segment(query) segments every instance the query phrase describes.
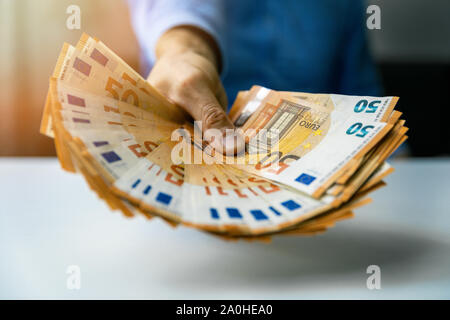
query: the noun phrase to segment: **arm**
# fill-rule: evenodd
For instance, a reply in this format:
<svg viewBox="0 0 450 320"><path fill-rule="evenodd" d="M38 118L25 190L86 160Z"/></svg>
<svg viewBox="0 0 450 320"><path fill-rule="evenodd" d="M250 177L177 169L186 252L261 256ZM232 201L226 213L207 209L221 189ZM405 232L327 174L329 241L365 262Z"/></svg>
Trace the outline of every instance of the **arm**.
<svg viewBox="0 0 450 320"><path fill-rule="evenodd" d="M141 44L147 57L153 65L148 81L163 94L191 114L194 120L202 121L202 129L207 140L211 140L217 133L225 134L225 129L233 129L233 125L225 113L227 102L226 94L218 74L222 63L221 50L223 50L223 41L221 41L223 13L220 0L201 2L194 0L166 0L160 1L135 2L132 11L135 29ZM243 149L243 139L238 137L235 152ZM220 141L220 147L228 145L226 141ZM231 151L227 146L224 151ZM213 146L219 142L216 140Z"/></svg>

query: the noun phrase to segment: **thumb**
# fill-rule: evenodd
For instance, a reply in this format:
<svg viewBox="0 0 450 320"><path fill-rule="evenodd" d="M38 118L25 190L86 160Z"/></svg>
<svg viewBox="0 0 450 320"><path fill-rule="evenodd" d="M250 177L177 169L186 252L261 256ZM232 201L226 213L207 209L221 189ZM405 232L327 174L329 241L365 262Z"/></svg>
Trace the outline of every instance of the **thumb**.
<svg viewBox="0 0 450 320"><path fill-rule="evenodd" d="M227 155L234 155L242 152L245 147L245 143L244 139L235 129L234 125L228 117L215 96L210 92L203 94L200 105L200 111L193 115L196 120L200 120L202 123L202 129L205 137L215 149Z"/></svg>

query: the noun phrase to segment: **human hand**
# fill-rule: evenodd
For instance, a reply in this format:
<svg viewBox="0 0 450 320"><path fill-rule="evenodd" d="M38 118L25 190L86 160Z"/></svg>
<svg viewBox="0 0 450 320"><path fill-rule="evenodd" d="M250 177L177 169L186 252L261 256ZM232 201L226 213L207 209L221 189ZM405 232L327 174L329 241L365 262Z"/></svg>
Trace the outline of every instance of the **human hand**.
<svg viewBox="0 0 450 320"><path fill-rule="evenodd" d="M209 45L204 43L204 35L198 34L198 30L187 29L183 28L181 30L177 28L162 36L158 43L157 54L158 58L149 76L148 80L155 88L172 101L184 109L196 120L202 122L202 129L205 139L215 148L227 154L234 154L243 150L244 146L244 139L233 130L234 126L226 114L227 102L226 94L217 71L217 57L210 49Z"/></svg>

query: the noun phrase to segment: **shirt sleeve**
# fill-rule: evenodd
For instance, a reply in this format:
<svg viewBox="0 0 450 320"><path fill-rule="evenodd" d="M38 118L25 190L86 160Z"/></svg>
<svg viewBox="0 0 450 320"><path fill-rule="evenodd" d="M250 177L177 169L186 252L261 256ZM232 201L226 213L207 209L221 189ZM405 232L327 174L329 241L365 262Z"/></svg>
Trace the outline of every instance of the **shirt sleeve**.
<svg viewBox="0 0 450 320"><path fill-rule="evenodd" d="M225 68L226 62L226 50L224 33L225 13L223 0L210 0L206 1L202 0L128 0L131 16L133 26L144 55L150 67L155 63L156 57L155 49L157 41L162 34L173 27L181 25L191 25L199 28L211 35L215 40L220 50L222 66L222 72Z"/></svg>

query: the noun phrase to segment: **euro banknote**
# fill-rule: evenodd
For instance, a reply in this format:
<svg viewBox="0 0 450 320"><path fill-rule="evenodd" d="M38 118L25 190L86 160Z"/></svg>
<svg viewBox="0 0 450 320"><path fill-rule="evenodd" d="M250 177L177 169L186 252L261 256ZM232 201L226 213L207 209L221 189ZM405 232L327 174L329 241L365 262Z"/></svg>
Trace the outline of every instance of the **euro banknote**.
<svg viewBox="0 0 450 320"><path fill-rule="evenodd" d="M53 138L59 160L63 169L81 174L91 189L114 210L120 210L127 217L142 215L148 218L158 217L173 226L181 225L198 229L226 240L238 239L267 241L275 235L295 236L320 234L339 221L353 217L354 210L371 202L367 195L385 185L383 179L394 171L385 161L406 138L407 129L399 111L394 110L398 97L376 97L277 91L258 86L239 92L228 114L247 144L244 153L229 155L218 152L205 140L196 123L179 107L163 96L102 42L95 38L84 34L76 46L64 45L49 83L49 90L42 118L41 132Z"/></svg>

